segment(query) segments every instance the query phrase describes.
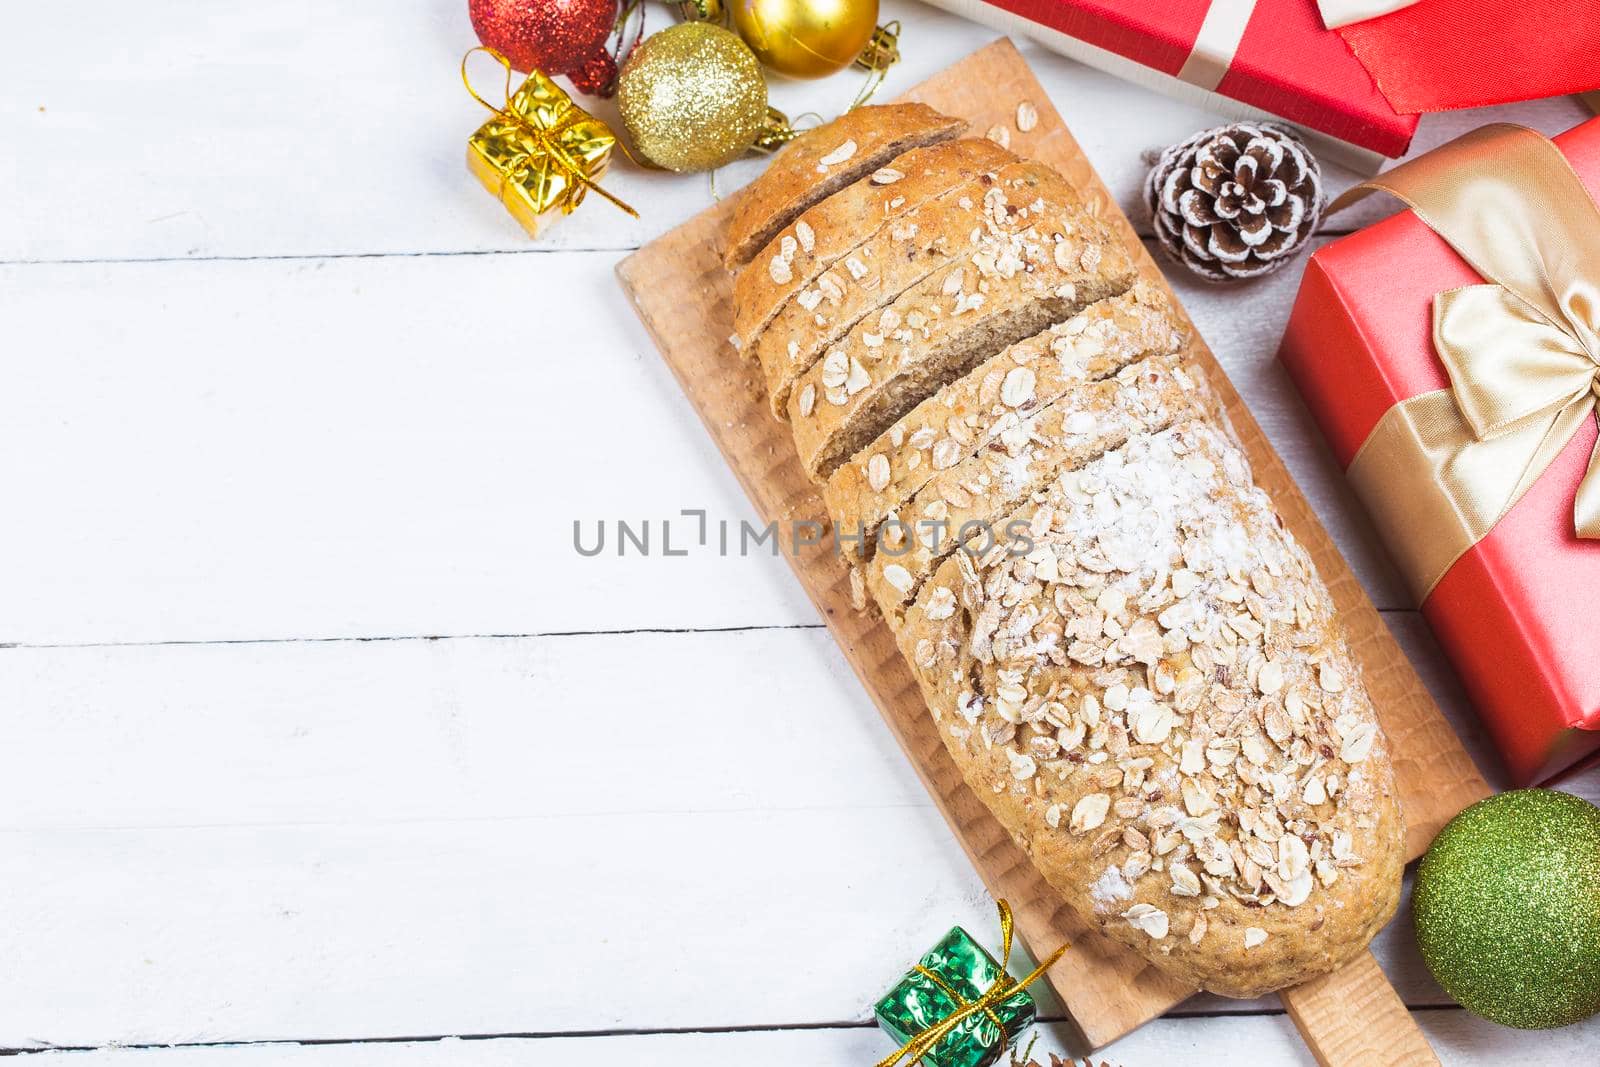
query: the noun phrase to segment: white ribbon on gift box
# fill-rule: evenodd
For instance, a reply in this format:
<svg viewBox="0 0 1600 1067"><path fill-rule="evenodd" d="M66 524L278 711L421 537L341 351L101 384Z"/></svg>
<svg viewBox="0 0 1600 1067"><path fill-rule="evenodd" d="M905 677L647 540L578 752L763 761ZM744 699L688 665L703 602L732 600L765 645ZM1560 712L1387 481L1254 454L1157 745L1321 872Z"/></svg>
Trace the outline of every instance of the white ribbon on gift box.
<svg viewBox="0 0 1600 1067"><path fill-rule="evenodd" d="M926 0L928 3L1001 32L1035 40L1055 52L1141 86L1213 112L1229 121L1272 122L1293 126L1324 163L1338 163L1365 177L1376 174L1384 160L1378 153L1289 120L1264 109L1226 97L1211 89L1157 70L1137 60L1091 44L1045 24L998 6L993 0ZM1223 57L1221 70L1225 71L1239 44L1237 40L1217 50ZM1242 34L1247 17L1237 23L1237 33ZM1351 0L1328 0L1345 4Z"/></svg>
<svg viewBox="0 0 1600 1067"><path fill-rule="evenodd" d="M1209 90L1216 90L1232 64L1257 0L1214 0L1207 11L1188 58L1177 76L1182 80Z"/></svg>
<svg viewBox="0 0 1600 1067"><path fill-rule="evenodd" d="M1418 0L1318 0L1318 5L1326 28L1331 30L1354 23L1383 16L1413 5Z"/></svg>
<svg viewBox="0 0 1600 1067"><path fill-rule="evenodd" d="M1210 91L1216 90L1232 64L1257 0L1213 0L1206 14L1189 56L1177 76L1182 80ZM1412 5L1417 0L1317 0L1325 26L1331 29L1388 14Z"/></svg>

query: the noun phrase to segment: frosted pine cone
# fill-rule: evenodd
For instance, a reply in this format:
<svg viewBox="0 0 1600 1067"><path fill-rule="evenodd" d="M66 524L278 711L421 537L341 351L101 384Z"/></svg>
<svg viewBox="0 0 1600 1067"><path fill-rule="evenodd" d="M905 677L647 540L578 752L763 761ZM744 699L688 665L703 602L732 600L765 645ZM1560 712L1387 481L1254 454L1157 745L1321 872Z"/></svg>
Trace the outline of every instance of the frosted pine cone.
<svg viewBox="0 0 1600 1067"><path fill-rule="evenodd" d="M1157 239L1166 252L1209 281L1244 279L1266 274L1287 262L1314 231L1325 206L1319 165L1305 146L1285 128L1264 124L1239 123L1207 130L1165 150L1148 176L1145 192Z"/></svg>

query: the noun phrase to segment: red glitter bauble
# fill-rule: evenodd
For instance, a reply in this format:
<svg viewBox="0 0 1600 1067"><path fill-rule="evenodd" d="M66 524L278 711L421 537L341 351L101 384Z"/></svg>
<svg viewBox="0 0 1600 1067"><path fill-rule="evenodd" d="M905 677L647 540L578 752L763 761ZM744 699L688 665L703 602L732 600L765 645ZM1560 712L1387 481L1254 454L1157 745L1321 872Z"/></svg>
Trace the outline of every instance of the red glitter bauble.
<svg viewBox="0 0 1600 1067"><path fill-rule="evenodd" d="M618 0L469 0L469 16L481 43L502 53L516 70L526 72L537 69L548 75L569 74L591 61L596 53L603 53L606 41L614 27L618 12Z"/></svg>
<svg viewBox="0 0 1600 1067"><path fill-rule="evenodd" d="M578 69L570 73L569 78L575 88L585 94L603 97L611 97L615 91L615 83L618 71L616 61L609 52L602 50L595 53Z"/></svg>

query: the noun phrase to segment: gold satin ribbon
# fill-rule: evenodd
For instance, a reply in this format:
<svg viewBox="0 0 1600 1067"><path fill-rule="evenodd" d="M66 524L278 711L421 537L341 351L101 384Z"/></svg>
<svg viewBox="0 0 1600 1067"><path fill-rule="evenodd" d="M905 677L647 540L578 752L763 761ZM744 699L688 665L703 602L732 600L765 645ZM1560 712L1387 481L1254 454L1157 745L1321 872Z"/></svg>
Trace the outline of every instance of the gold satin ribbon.
<svg viewBox="0 0 1600 1067"><path fill-rule="evenodd" d="M1349 191L1331 205L1335 211L1377 189L1396 195L1490 283L1440 292L1433 299L1433 342L1452 385L1399 402L1381 418L1350 464L1349 476L1395 555L1403 576L1420 604L1450 567L1516 504L1596 411L1600 375L1600 211L1560 151L1543 135L1519 125L1487 125ZM1600 448L1597 443L1574 501L1574 529L1581 538L1600 539Z"/></svg>
<svg viewBox="0 0 1600 1067"><path fill-rule="evenodd" d="M570 195L562 204L562 214L571 214L581 203L587 190L592 190L633 217L639 217L635 209L602 187L590 177L581 160L575 158L561 140L561 135L576 123L592 120L592 116L572 103L553 125L535 121L514 106L512 84L513 68L507 57L489 46L476 46L464 54L461 65L461 77L467 92L484 107L528 134L569 180ZM484 98L473 88L467 70L467 62L475 52L484 52L497 61L505 70L505 105L498 107ZM500 176L499 197L504 204L508 188L537 164L535 158L525 153L515 157ZM635 160L621 141L614 142L630 160Z"/></svg>
<svg viewBox="0 0 1600 1067"><path fill-rule="evenodd" d="M1011 1041L1004 1024L995 1010L996 1006L1013 995L1024 990L1044 974L1071 947L1065 943L1020 981L1013 980L1007 971L1013 940L1013 916L1007 900L1001 899L997 903L1002 934L1002 954L999 964L999 973L988 989L975 1000L969 1001L947 984L938 974L919 964L913 970L933 982L961 1006L955 1012L911 1037L896 1051L878 1062L874 1067L895 1067L903 1061L910 1067L918 1062L962 1022L976 1014L987 1014L1000 1031L1002 1049Z"/></svg>

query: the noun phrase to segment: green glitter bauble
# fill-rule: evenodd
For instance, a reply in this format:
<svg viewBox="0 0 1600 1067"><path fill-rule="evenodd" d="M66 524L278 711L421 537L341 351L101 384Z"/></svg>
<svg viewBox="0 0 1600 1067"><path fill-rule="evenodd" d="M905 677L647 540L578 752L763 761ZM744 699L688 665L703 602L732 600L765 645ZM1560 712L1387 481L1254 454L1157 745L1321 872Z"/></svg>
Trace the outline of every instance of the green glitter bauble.
<svg viewBox="0 0 1600 1067"><path fill-rule="evenodd" d="M1435 840L1418 868L1412 900L1422 956L1440 985L1465 1008L1492 1021L1512 1027L1536 1029L1568 1025L1600 1012L1600 808L1578 797L1556 791L1532 789L1500 794L1475 804L1453 819Z"/></svg>

